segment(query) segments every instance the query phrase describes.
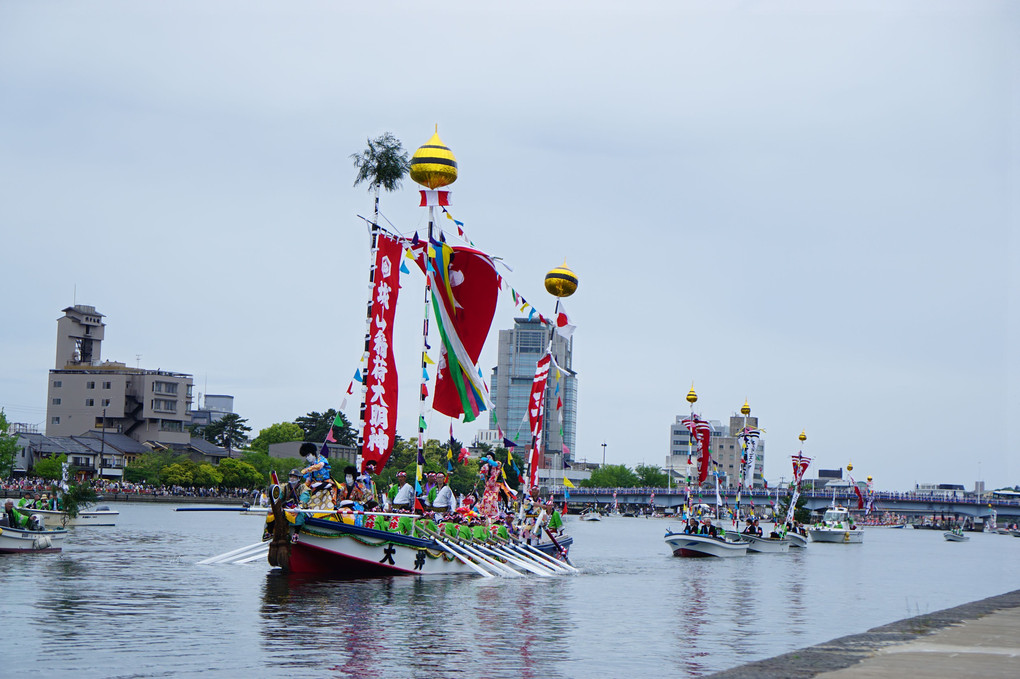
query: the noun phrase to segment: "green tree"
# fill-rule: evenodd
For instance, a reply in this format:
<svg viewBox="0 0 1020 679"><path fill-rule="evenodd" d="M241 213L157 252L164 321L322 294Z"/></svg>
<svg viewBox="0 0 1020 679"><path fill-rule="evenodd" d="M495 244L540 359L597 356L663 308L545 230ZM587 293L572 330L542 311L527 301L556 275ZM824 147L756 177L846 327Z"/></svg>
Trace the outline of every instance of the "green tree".
<svg viewBox="0 0 1020 679"><path fill-rule="evenodd" d="M268 454L269 446L273 444L296 441L303 441L305 434L303 430L298 424L291 422L284 422L271 425L268 427L260 430L258 436L252 441L251 450L261 453Z"/></svg>
<svg viewBox="0 0 1020 679"><path fill-rule="evenodd" d="M304 416L296 418L295 422L304 432L304 441L320 444L324 442L332 428L333 436L337 443L352 446L356 444L356 433L345 415L331 408L323 413L313 411ZM334 423L339 419L339 424Z"/></svg>
<svg viewBox="0 0 1020 679"><path fill-rule="evenodd" d="M801 495L796 504L794 512L794 520L803 524L809 524L811 521L811 511L806 507L807 499L806 495ZM781 520L784 519L788 511L792 495L788 495L781 498L780 499L777 511L777 515Z"/></svg>
<svg viewBox="0 0 1020 679"><path fill-rule="evenodd" d="M17 451L18 436L9 433L10 425L6 417L4 410L0 407L0 479L7 479L13 472L15 459Z"/></svg>
<svg viewBox="0 0 1020 679"><path fill-rule="evenodd" d="M410 161L399 140L392 133L387 132L374 139L368 139L366 149L359 154L352 154L351 158L357 171L354 187L367 182L369 190L374 193L375 213L374 224L378 224L380 188L390 192L399 188L410 167Z"/></svg>
<svg viewBox="0 0 1020 679"><path fill-rule="evenodd" d="M593 470L589 479L582 481L580 485L587 487L635 487L639 485L639 479L637 475L625 465L606 465L598 469Z"/></svg>
<svg viewBox="0 0 1020 679"><path fill-rule="evenodd" d="M186 456L175 454L169 451L161 450L159 451L152 451L139 456L136 460L125 468L124 477L126 481L134 483L143 483L158 484L162 482L161 471L172 464L190 462Z"/></svg>
<svg viewBox="0 0 1020 679"><path fill-rule="evenodd" d="M238 459L228 458L219 461L218 470L222 475L222 484L229 488L249 488L260 487L264 485L264 479L257 469L249 463Z"/></svg>
<svg viewBox="0 0 1020 679"><path fill-rule="evenodd" d="M61 454L41 459L34 464L33 469L34 474L45 479L54 480L61 479L63 471L62 467L63 463L67 461L67 454Z"/></svg>
<svg viewBox="0 0 1020 679"><path fill-rule="evenodd" d="M198 466L194 474L193 481L195 485L202 487L219 487L223 482L223 476L212 464L205 463Z"/></svg>
<svg viewBox="0 0 1020 679"><path fill-rule="evenodd" d="M170 485L187 486L193 485L194 477L192 470L185 465L178 463L174 463L162 469L160 473L161 480L165 483Z"/></svg>
<svg viewBox="0 0 1020 679"><path fill-rule="evenodd" d="M60 506L68 517L73 518L77 517L80 511L87 508L97 500L97 495L94 488L91 483L78 483L70 482L66 491L60 492Z"/></svg>
<svg viewBox="0 0 1020 679"><path fill-rule="evenodd" d="M204 439L225 448L240 449L247 440L247 433L251 431L251 427L247 426L247 420L234 413L228 413L218 420L206 426L203 433Z"/></svg>
<svg viewBox="0 0 1020 679"><path fill-rule="evenodd" d="M634 472L638 478L637 486L659 488L668 486L668 477L662 470L657 467L650 465L639 465L635 467Z"/></svg>

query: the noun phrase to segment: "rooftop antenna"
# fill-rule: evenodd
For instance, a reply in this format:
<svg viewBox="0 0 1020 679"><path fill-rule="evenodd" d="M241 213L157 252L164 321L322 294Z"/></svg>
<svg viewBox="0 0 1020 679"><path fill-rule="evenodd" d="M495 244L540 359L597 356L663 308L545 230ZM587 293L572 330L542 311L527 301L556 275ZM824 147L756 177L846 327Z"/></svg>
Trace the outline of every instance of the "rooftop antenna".
<svg viewBox="0 0 1020 679"><path fill-rule="evenodd" d="M137 370L140 366L140 359L142 355L140 354L136 354L136 368Z"/></svg>

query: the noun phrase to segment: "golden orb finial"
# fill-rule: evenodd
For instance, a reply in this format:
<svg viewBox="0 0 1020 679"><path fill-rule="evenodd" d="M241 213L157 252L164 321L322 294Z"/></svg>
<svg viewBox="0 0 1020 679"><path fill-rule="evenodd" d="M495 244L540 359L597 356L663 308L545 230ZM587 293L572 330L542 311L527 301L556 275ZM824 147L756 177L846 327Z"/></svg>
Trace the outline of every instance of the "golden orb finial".
<svg viewBox="0 0 1020 679"><path fill-rule="evenodd" d="M853 466L851 462L848 462L846 468L848 472L853 470Z"/></svg>
<svg viewBox="0 0 1020 679"><path fill-rule="evenodd" d="M872 482L873 478L870 474L867 478L867 480L870 484Z"/></svg>
<svg viewBox="0 0 1020 679"><path fill-rule="evenodd" d="M740 407L740 412L745 416L749 416L751 411L749 404L745 397L745 402L741 408Z"/></svg>
<svg viewBox="0 0 1020 679"><path fill-rule="evenodd" d="M802 431L798 437L799 441L803 442L806 441L807 437L804 429Z"/></svg>
<svg viewBox="0 0 1020 679"><path fill-rule="evenodd" d="M686 397L686 400L692 405L698 401L698 397L694 389L693 381L691 388Z"/></svg>
<svg viewBox="0 0 1020 679"><path fill-rule="evenodd" d="M430 189L435 189L450 185L457 180L458 172L458 165L454 155L438 136L438 125L436 125L436 132L427 142L416 150L410 161L410 176L413 181Z"/></svg>
<svg viewBox="0 0 1020 679"><path fill-rule="evenodd" d="M578 279L575 273L566 265L566 260L564 264L549 271L545 277L544 285L547 291L554 296L562 298L571 296L576 290L578 286Z"/></svg>

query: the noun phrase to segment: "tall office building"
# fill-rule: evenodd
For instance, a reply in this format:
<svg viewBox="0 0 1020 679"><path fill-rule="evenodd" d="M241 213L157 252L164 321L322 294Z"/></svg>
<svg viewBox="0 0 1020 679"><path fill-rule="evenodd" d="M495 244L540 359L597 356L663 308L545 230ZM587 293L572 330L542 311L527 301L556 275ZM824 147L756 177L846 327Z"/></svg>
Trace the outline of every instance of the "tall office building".
<svg viewBox="0 0 1020 679"><path fill-rule="evenodd" d="M541 321L517 318L513 329L499 330L497 365L491 373L490 392L496 407L490 413L489 425L491 430L501 427L506 437L517 442L524 449L530 446L531 440L528 406L538 360L545 354L551 331ZM576 443L577 391L576 373L572 370L572 340L553 332L552 351L553 357L561 369L558 379L556 367L551 367L545 394L545 411L542 449L544 453L542 469L563 468L564 457L568 465L573 458ZM562 408L556 409L558 400L562 400ZM564 443L569 453L564 455Z"/></svg>
<svg viewBox="0 0 1020 679"><path fill-rule="evenodd" d="M63 309L64 316L57 320L56 368L49 371L46 429L46 436L80 436L92 430L104 430L125 434L138 441L151 441L163 444L188 444L191 436L185 426L190 422L189 411L192 400L193 379L191 375L166 371L131 368L121 362L103 361L101 352L105 331L103 316L93 306L76 305Z"/></svg>

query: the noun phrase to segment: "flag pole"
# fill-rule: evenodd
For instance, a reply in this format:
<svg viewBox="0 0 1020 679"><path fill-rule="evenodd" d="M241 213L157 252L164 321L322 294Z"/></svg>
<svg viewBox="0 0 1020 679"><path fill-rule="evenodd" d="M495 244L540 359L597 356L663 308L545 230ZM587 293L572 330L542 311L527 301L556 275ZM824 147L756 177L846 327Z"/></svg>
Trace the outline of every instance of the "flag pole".
<svg viewBox="0 0 1020 679"><path fill-rule="evenodd" d="M689 428L688 451L688 460L686 470L685 498L684 502L685 510L688 516L688 522L693 514L693 509L690 505L690 496L692 452L692 445L696 429L694 410L694 405L697 401L698 397L695 391L693 380L692 385L686 397L686 399L690 405L690 421L693 428Z"/></svg>

